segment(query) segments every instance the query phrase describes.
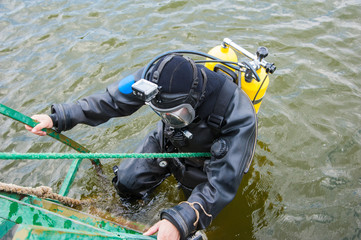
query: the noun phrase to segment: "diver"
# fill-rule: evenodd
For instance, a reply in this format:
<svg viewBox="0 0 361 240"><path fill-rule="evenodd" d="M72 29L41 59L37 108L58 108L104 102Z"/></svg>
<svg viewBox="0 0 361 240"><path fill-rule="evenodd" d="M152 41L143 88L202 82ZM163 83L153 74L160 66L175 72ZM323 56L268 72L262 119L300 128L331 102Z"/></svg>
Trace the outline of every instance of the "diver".
<svg viewBox="0 0 361 240"><path fill-rule="evenodd" d="M45 135L42 128L54 128L59 132L71 129L79 123L95 126L105 122L112 118L131 115L146 103L161 119L156 129L147 136L137 150L138 153L211 152L211 158L140 159L126 159L112 169L115 175L112 182L121 199L138 199L144 197L172 174L186 194L188 199L171 208L162 210L160 214L160 220L144 233L145 236L157 233L157 239L186 239L198 230L207 228L224 207L232 201L238 190L243 174L253 159L257 136L257 120L255 110L248 96L223 72L212 71L200 64L196 64L191 58L180 54L167 54L151 64L107 87L104 93L91 95L73 103L53 104L49 115L43 114L31 116L40 123L33 128L26 125L26 129L37 135Z"/></svg>

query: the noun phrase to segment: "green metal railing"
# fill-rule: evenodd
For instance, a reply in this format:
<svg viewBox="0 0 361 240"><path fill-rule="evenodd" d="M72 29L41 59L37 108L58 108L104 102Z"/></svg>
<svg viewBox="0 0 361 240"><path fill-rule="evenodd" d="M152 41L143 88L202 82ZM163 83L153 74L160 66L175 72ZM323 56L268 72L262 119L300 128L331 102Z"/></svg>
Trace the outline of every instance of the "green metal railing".
<svg viewBox="0 0 361 240"><path fill-rule="evenodd" d="M74 180L79 167L83 159L90 159L99 174L101 173L101 164L99 158L165 158L188 157L210 157L211 153L90 153L90 151L75 141L51 129L41 129L51 137L63 143L81 153L79 154L74 154L68 153L64 154L60 153L0 153L0 159L4 159L8 160L15 159L37 159L35 160L44 159L74 159L63 182L59 192L60 196L61 195L66 197ZM2 104L0 104L0 113L15 120L32 127L35 127L38 123L29 117L21 113Z"/></svg>
<svg viewBox="0 0 361 240"><path fill-rule="evenodd" d="M89 150L80 144L66 136L60 133L59 133L52 129L42 129L42 131L46 132L47 135L55 139L72 148L78 152L83 153L90 153L90 150ZM35 127L38 123L38 122L23 114L2 104L0 104L0 113L6 116L18 121L31 127ZM92 163L95 165L99 165L101 164L99 160L95 159L91 159Z"/></svg>
<svg viewBox="0 0 361 240"><path fill-rule="evenodd" d="M13 239L47 239L51 238L62 239L117 239L155 239L157 236L144 236L139 232L99 218L79 212L75 210L53 202L33 196L0 192L0 238L7 237L8 233L13 235ZM210 157L211 153L90 153L90 151L78 143L62 134L58 133L52 129L41 129L49 136L63 143L79 152L75 154L71 153L0 153L0 159L6 160L27 159L39 160L44 159L74 159L62 184L59 195L66 196L75 177L79 167L83 159L89 159L95 167L100 177L101 175L101 167L100 158L159 158L194 157ZM36 126L37 122L30 118L0 103L0 113L15 120L32 127ZM11 230L17 225L16 231Z"/></svg>
<svg viewBox="0 0 361 240"><path fill-rule="evenodd" d="M24 195L16 193L12 193L0 192L0 238L25 239L109 239L142 239L146 240L155 239L155 236L143 236L142 233L127 227L123 227L118 224L87 214L80 212L57 203L29 195ZM99 174L101 170L101 162L95 157L80 157L90 152L90 151L81 145L67 137L50 129L42 129L48 135L81 153L78 157L72 156L73 161L63 182L58 195L66 196L74 179L82 159L87 158L91 160ZM33 127L37 124L34 120L0 103L0 113L13 119Z"/></svg>
<svg viewBox="0 0 361 240"><path fill-rule="evenodd" d="M42 131L46 132L48 136L49 136L81 153L90 153L90 151L75 141L62 134L57 132L52 129L42 129ZM0 104L0 113L4 115L29 126L34 127L38 124L36 121L25 115L13 109L2 104ZM70 187L74 180L79 167L83 159L75 159L75 157L70 167L60 189L59 194L65 196L68 194ZM101 162L97 159L90 159L96 170L99 175L101 171Z"/></svg>

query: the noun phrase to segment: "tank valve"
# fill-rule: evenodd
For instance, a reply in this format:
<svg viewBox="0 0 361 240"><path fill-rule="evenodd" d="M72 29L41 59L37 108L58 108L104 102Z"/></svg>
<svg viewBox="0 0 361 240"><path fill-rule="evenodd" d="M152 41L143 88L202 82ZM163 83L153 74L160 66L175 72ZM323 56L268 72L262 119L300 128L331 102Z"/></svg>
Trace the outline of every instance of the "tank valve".
<svg viewBox="0 0 361 240"><path fill-rule="evenodd" d="M276 68L276 66L272 63L267 63L266 66L266 72L269 73L273 74L275 72Z"/></svg>
<svg viewBox="0 0 361 240"><path fill-rule="evenodd" d="M257 54L258 61L260 62L265 58L268 56L268 49L265 47L261 47L263 46L259 47L256 54Z"/></svg>

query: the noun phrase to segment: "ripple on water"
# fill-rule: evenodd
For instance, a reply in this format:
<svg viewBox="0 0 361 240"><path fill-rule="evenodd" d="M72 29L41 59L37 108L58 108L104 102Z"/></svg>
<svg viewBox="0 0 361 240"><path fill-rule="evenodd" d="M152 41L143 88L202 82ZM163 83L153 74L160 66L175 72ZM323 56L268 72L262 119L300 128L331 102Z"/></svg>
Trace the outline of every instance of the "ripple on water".
<svg viewBox="0 0 361 240"><path fill-rule="evenodd" d="M227 36L253 53L261 44L270 50L268 60L276 64L278 71L273 75L259 114L259 139L254 160L249 173L245 175L239 192L234 201L220 214L207 231L210 239L352 239L361 235L360 175L361 131L360 119L361 105L360 62L361 46L358 41L361 31L359 1L280 1L276 3L265 1L165 1L161 2L141 1L116 1L102 0L97 2L83 1L2 1L0 9L0 90L1 102L28 115L40 112L48 112L51 103L70 102L93 93L102 91L107 86L143 66L156 55L172 49L190 49L206 52ZM173 180L167 180L148 201L131 205L121 204L110 184L97 181L89 162L84 161L70 192L71 196L82 198L102 196L96 206L103 210L151 224L157 220L159 210L173 205L182 200L182 194L177 189ZM155 125L157 118L145 107L130 118L112 120L96 128L81 126L65 133L93 151L104 152L130 152ZM33 186L48 185L59 191L61 182L71 161L60 162L0 161L1 181ZM2 127L0 131L1 151L34 152L70 152L68 148L49 139L36 137L24 132L23 127L1 116ZM112 178L112 168L119 160L104 160L107 177Z"/></svg>

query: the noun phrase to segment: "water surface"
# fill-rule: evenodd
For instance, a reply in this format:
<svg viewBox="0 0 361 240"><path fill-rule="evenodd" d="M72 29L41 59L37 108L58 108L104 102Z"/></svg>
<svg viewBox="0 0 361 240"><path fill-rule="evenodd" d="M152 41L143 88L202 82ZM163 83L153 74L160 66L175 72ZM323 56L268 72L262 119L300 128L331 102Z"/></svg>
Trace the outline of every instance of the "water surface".
<svg viewBox="0 0 361 240"><path fill-rule="evenodd" d="M0 102L29 116L36 113L48 113L51 103L71 102L90 94L103 91L105 87L145 65L156 55L169 50L186 49L206 52L227 37L252 52L259 46L265 46L271 51L267 59L277 66L259 113L259 135L255 157L249 173L245 175L236 197L221 213L205 231L210 239L360 239L361 233L361 85L360 81L361 29L361 2L356 0L336 1L243 1L119 1L99 0L94 3L82 0L70 1L12 1L2 0L0 6ZM183 200L183 194L177 188L173 179L167 180L146 203L140 202L133 205L121 204L110 184L99 182L89 162L84 161L68 196L78 198L97 198L96 208L116 216L121 216L146 224L158 221L158 213L162 208L172 206ZM114 119L98 127L79 126L65 133L94 152L132 152L147 133L154 128L158 118L148 108L144 108L128 118ZM27 161L0 161L0 181L25 186L47 185L58 191L72 160ZM41 138L26 132L21 124L1 116L0 140L2 152L73 152L69 148L46 137ZM103 160L106 174L112 178L111 167L120 160Z"/></svg>

